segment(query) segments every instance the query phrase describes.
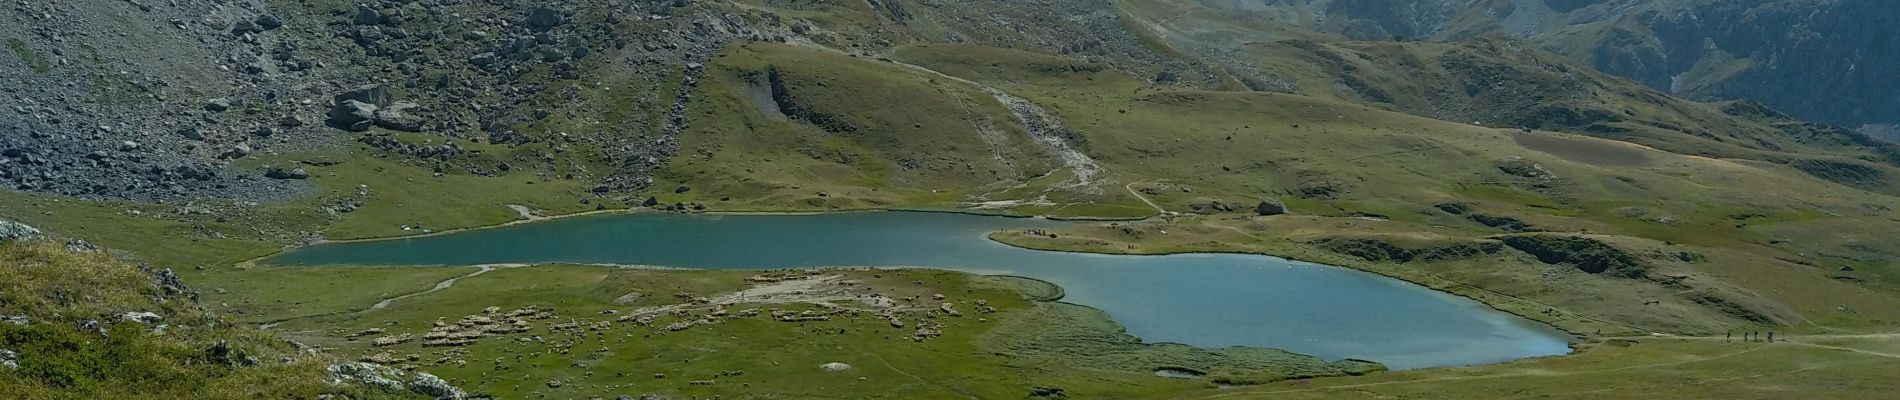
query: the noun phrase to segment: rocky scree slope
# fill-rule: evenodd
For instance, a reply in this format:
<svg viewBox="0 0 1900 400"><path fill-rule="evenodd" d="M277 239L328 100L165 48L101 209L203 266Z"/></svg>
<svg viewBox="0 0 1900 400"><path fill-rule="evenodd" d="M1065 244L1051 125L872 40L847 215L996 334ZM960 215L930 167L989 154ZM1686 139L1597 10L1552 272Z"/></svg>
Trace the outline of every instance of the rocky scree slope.
<svg viewBox="0 0 1900 400"><path fill-rule="evenodd" d="M1138 73L1180 79L1200 66L1154 53L1124 29L1111 4L1090 1L1044 0L1022 5L982 2L956 6L935 2L890 1L876 4L780 2L392 0L345 2L231 1L233 2L97 1L62 3L21 2L8 8L0 33L9 53L0 57L0 87L12 94L1 100L0 129L20 134L0 135L0 183L14 189L88 198L172 202L203 197L257 201L291 198L311 191L296 162L331 164L320 155L364 151L442 173L494 176L515 172L590 183L594 193L633 203L678 149L678 134L689 125L689 106L707 60L728 43L747 41L799 43L872 56L912 42L963 42L1026 48L1090 58Z"/></svg>

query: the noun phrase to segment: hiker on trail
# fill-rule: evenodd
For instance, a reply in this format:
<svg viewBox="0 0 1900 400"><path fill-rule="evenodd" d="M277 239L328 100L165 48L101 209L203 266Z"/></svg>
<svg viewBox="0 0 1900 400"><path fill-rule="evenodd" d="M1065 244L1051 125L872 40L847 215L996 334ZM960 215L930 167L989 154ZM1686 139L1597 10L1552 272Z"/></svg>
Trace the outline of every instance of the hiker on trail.
<svg viewBox="0 0 1900 400"><path fill-rule="evenodd" d="M1726 332L1725 333L1725 342L1732 342L1732 331L1728 331Z"/></svg>
<svg viewBox="0 0 1900 400"><path fill-rule="evenodd" d="M1767 335L1767 342L1771 342L1771 344L1774 340L1774 333L1773 331L1769 331Z"/></svg>

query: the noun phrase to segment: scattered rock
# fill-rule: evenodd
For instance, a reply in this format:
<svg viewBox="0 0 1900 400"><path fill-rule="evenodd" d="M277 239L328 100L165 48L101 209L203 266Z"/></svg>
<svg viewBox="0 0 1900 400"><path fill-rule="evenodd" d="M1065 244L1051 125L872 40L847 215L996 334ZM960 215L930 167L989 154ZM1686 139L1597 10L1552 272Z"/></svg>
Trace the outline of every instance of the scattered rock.
<svg viewBox="0 0 1900 400"><path fill-rule="evenodd" d="M30 240L38 239L42 236L42 232L35 228L27 225L5 220L0 220L0 242Z"/></svg>
<svg viewBox="0 0 1900 400"><path fill-rule="evenodd" d="M374 124L387 129L410 132L419 132L423 130L424 118L413 112L421 109L420 105L410 102L403 101L394 103L385 108L374 111Z"/></svg>
<svg viewBox="0 0 1900 400"><path fill-rule="evenodd" d="M1034 387L1027 397L1035 398L1058 399L1067 398L1065 390L1060 388L1046 387Z"/></svg>
<svg viewBox="0 0 1900 400"><path fill-rule="evenodd" d="M235 348L227 341L220 341L215 344L205 349L202 353L204 358L209 361L215 363L230 366L248 366L257 364L258 361L244 350Z"/></svg>
<svg viewBox="0 0 1900 400"><path fill-rule="evenodd" d="M465 391L449 384L440 378L428 373L416 372L414 378L405 383L399 381L406 375L404 371L362 362L351 362L331 365L328 369L331 379L330 384L334 386L357 383L389 391L406 390L440 400L460 400L468 397Z"/></svg>
<svg viewBox="0 0 1900 400"><path fill-rule="evenodd" d="M132 322L141 323L149 325L156 324L162 321L163 317L155 313L149 312L127 312L120 315L121 319L126 322Z"/></svg>
<svg viewBox="0 0 1900 400"><path fill-rule="evenodd" d="M1513 156L1496 162L1495 166L1501 171L1508 174L1520 177L1547 180L1556 178L1555 174L1550 171L1540 164L1518 157Z"/></svg>
<svg viewBox="0 0 1900 400"><path fill-rule="evenodd" d="M230 159L242 158L250 155L253 151L252 147L246 143L240 143L233 145L220 155L221 158Z"/></svg>
<svg viewBox="0 0 1900 400"><path fill-rule="evenodd" d="M308 172L300 168L287 169L276 167L271 167L266 171L265 176L272 179L287 180L295 179L299 180L304 179L308 179L310 176Z"/></svg>
<svg viewBox="0 0 1900 400"><path fill-rule="evenodd" d="M1457 215L1461 215L1471 210L1471 206L1465 203L1453 202L1435 204L1434 207L1449 214Z"/></svg>
<svg viewBox="0 0 1900 400"><path fill-rule="evenodd" d="M194 301L198 299L199 293L185 285L181 278L170 267L153 272L153 281L154 285L158 286L166 297L183 296Z"/></svg>

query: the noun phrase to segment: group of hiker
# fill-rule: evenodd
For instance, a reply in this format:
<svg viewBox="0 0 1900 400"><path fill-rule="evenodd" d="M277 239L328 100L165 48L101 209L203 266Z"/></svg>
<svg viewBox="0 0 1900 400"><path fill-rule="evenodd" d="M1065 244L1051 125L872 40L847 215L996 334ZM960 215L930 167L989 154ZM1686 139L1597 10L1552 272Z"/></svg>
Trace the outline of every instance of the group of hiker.
<svg viewBox="0 0 1900 400"><path fill-rule="evenodd" d="M1775 334L1773 331L1767 331L1764 339L1763 332L1757 331L1744 331L1744 342L1750 342L1757 341L1772 342L1776 341ZM1730 331L1725 333L1725 341L1732 341L1734 332ZM1787 341L1784 337L1783 341Z"/></svg>

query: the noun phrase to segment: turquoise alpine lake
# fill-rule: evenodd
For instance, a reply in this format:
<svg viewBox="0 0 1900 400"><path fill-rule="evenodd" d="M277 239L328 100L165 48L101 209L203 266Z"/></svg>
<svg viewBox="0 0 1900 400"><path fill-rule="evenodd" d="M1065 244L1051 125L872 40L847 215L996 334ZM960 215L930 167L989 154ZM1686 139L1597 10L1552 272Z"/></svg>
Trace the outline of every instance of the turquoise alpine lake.
<svg viewBox="0 0 1900 400"><path fill-rule="evenodd" d="M1245 346L1278 348L1332 360L1351 358L1374 360L1395 369L1478 364L1569 353L1567 335L1546 325L1493 309L1476 301L1363 271L1257 255L1235 254L1117 255L1027 250L988 240L985 235L998 230L1058 227L1072 222L926 212L858 212L803 215L712 215L648 214L584 216L416 238L316 245L292 250L262 261L270 265L458 265L504 263L596 263L653 265L708 269L765 269L830 266L910 266L1028 277L1052 282L1066 289L1064 301L1099 308L1146 342L1173 342L1207 348Z"/></svg>

